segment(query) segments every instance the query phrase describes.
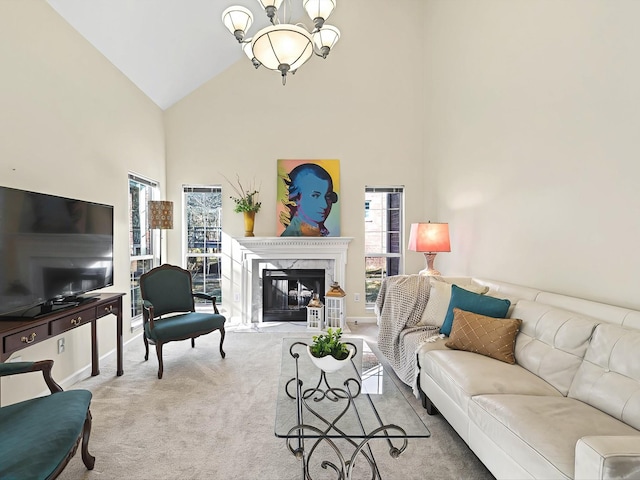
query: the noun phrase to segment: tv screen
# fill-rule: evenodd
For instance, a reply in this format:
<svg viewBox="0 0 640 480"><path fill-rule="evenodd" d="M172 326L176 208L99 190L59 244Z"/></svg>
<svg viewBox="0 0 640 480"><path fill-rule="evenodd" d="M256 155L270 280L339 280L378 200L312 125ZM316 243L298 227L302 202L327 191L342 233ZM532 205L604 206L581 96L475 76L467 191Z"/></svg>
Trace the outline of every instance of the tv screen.
<svg viewBox="0 0 640 480"><path fill-rule="evenodd" d="M4 187L0 187L0 315L7 317L32 317L81 302L85 293L113 285L113 206Z"/></svg>

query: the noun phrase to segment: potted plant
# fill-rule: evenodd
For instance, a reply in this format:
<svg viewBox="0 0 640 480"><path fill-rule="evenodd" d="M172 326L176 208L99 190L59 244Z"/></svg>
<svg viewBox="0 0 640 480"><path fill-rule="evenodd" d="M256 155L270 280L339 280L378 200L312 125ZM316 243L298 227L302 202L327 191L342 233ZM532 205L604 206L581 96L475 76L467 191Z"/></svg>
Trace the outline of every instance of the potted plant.
<svg viewBox="0 0 640 480"><path fill-rule="evenodd" d="M336 329L328 328L326 333L314 336L312 344L308 346L308 353L313 363L325 372L334 372L346 365L355 352L355 348L350 348L347 344L341 341L342 329Z"/></svg>
<svg viewBox="0 0 640 480"><path fill-rule="evenodd" d="M255 214L261 209L261 203L259 200L259 191L252 182L246 189L241 183L238 175L236 175L236 181L237 185L227 180L236 193L236 196L229 196L235 203L234 211L237 213L244 213L245 229L245 236L254 236L253 231L255 219Z"/></svg>

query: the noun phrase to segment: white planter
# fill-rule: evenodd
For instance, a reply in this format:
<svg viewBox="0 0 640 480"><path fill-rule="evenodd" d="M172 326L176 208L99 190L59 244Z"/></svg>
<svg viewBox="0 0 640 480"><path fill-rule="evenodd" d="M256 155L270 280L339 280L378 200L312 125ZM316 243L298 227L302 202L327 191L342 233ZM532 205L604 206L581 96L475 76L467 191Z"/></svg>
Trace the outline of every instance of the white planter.
<svg viewBox="0 0 640 480"><path fill-rule="evenodd" d="M316 366L322 370L327 373L331 373L337 371L344 366L346 366L355 352L355 349L348 344L349 351L349 355L345 359L341 360L336 360L333 356L329 355L324 357L319 358L312 355L311 350L309 345L307 348L307 353L311 360Z"/></svg>

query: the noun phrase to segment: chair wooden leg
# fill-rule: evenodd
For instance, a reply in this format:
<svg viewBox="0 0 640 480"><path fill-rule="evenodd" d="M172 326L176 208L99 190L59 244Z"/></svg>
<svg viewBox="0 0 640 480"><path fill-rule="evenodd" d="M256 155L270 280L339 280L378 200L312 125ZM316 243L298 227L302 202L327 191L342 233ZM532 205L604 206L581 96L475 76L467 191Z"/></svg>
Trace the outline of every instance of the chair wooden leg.
<svg viewBox="0 0 640 480"><path fill-rule="evenodd" d="M92 421L92 416L90 411L88 409L86 418L84 423L82 441L81 454L83 462L88 470L93 470L95 463L95 457L90 454L88 450L88 445L91 431Z"/></svg>
<svg viewBox="0 0 640 480"><path fill-rule="evenodd" d="M226 355L223 349L223 344L225 337L225 331L224 327L221 327L220 330L221 335L220 346L220 353L223 359Z"/></svg>
<svg viewBox="0 0 640 480"><path fill-rule="evenodd" d="M162 379L163 374L163 370L162 349L162 343L157 341L156 346L156 350L158 361L159 366L158 373L158 379Z"/></svg>
<svg viewBox="0 0 640 480"><path fill-rule="evenodd" d="M149 345L148 340L146 336L147 335L143 333L143 339L145 347L145 355L144 357L145 361L148 361L149 353Z"/></svg>

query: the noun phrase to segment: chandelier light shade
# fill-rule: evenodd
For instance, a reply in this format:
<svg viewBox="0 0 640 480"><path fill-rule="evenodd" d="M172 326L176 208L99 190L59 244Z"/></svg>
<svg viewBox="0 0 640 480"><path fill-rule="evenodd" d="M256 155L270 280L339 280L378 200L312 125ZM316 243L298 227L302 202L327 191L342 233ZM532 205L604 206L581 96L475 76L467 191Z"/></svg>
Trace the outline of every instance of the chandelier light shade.
<svg viewBox="0 0 640 480"><path fill-rule="evenodd" d="M314 29L310 31L300 24L294 24L282 22L278 19L278 12L284 0L258 0L272 24L259 31L251 38L247 38L247 32L253 22L253 15L247 8L240 6L233 6L226 9L222 15L222 21L227 28L241 45L244 52L257 69L261 65L270 70L279 71L282 77L282 84L286 85L286 77L289 72L294 73L314 54L325 59L340 38L340 31L335 27L324 23L336 7L336 0L301 0L307 13L314 23Z"/></svg>
<svg viewBox="0 0 640 480"><path fill-rule="evenodd" d="M312 34L315 49L320 52L320 54L324 59L328 54L340 37L340 31L335 27L328 25Z"/></svg>
<svg viewBox="0 0 640 480"><path fill-rule="evenodd" d="M239 42L243 41L246 32L251 26L253 22L253 14L247 8L240 6L234 6L226 9L222 15L222 21L225 26L236 38Z"/></svg>
<svg viewBox="0 0 640 480"><path fill-rule="evenodd" d="M244 52L251 61L255 68L258 68L261 64L255 57L253 53L252 47L252 43L250 42L246 42L248 43L242 43L242 47Z"/></svg>
<svg viewBox="0 0 640 480"><path fill-rule="evenodd" d="M437 252L451 252L450 246L449 229L447 223L429 223L415 223L411 225L408 248L412 251L420 252L424 253L427 264L426 268L418 273L422 275L441 275L433 266Z"/></svg>
<svg viewBox="0 0 640 480"><path fill-rule="evenodd" d="M303 0L303 6L309 16L313 21L316 28L321 28L326 20L331 14L335 8L336 4L336 0Z"/></svg>
<svg viewBox="0 0 640 480"><path fill-rule="evenodd" d="M280 71L283 77L283 82L286 82L286 74L290 71L294 72L308 60L313 53L313 48L311 36L304 28L294 25L287 24L285 25L276 25L267 27L258 32L251 42L251 48L254 57L267 69Z"/></svg>
<svg viewBox="0 0 640 480"><path fill-rule="evenodd" d="M262 6L265 10L269 9L270 7L275 9L278 10L282 4L283 0L258 0L258 1Z"/></svg>

